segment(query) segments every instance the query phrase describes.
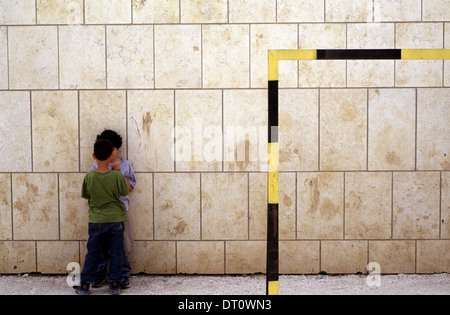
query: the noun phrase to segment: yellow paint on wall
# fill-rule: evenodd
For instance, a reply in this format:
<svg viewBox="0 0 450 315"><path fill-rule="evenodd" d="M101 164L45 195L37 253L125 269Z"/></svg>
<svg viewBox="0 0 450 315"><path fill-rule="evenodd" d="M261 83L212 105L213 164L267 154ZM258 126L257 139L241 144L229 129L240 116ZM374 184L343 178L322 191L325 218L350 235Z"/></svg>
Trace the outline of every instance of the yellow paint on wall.
<svg viewBox="0 0 450 315"><path fill-rule="evenodd" d="M278 204L279 200L279 172L278 174L279 166L279 148L278 143L268 143L269 163L268 187L268 202L271 204Z"/></svg>
<svg viewBox="0 0 450 315"><path fill-rule="evenodd" d="M268 295L278 295L279 293L279 282L277 281L269 281L268 284Z"/></svg>
<svg viewBox="0 0 450 315"><path fill-rule="evenodd" d="M401 52L401 59L404 60L435 60L450 59L450 49L402 49Z"/></svg>

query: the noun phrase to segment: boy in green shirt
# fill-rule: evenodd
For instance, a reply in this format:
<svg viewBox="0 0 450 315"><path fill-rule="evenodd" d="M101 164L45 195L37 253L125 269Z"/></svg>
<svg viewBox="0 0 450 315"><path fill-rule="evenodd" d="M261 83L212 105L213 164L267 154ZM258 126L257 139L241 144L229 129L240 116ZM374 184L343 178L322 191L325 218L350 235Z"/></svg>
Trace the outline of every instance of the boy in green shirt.
<svg viewBox="0 0 450 315"><path fill-rule="evenodd" d="M119 199L119 195L124 196L128 195L129 187L121 172L114 170L109 170L108 165L110 161L113 150L111 143L107 140L97 140L94 146L94 152L93 157L97 160L98 168L94 171L87 173L83 182L81 196L88 199L89 209L89 238L87 244L87 252L83 269L81 276L80 286L76 287L76 293L80 295L85 295L89 294L89 286L95 282L95 273L101 259L102 251L109 248L111 257L109 273L107 277L110 285L110 294L120 294L121 267L122 268L124 222L127 218L126 208L123 202Z"/></svg>

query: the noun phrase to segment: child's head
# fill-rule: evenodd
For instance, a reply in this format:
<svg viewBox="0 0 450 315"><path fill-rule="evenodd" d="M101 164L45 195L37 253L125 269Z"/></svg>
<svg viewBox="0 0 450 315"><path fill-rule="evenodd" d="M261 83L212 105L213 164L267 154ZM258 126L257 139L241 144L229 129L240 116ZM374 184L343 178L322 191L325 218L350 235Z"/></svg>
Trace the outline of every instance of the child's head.
<svg viewBox="0 0 450 315"><path fill-rule="evenodd" d="M97 136L96 140L105 139L109 141L112 145L112 146L118 150L122 145L122 137L116 132L112 130L104 130L101 134L97 135Z"/></svg>
<svg viewBox="0 0 450 315"><path fill-rule="evenodd" d="M100 139L95 142L94 147L94 158L100 161L106 161L110 158L113 151L113 147L109 140L104 139Z"/></svg>

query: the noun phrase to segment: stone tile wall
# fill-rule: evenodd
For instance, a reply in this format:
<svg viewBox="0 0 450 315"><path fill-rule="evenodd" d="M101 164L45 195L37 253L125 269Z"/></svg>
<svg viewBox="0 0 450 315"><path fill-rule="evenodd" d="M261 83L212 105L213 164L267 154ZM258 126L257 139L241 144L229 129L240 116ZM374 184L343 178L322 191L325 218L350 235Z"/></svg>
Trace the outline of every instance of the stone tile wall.
<svg viewBox="0 0 450 315"><path fill-rule="evenodd" d="M161 274L233 274L265 272L267 180L267 49L297 49L450 48L450 0L175 0L0 0L0 273L65 273L68 262L83 262L87 237L87 204L80 197L80 183L92 164L91 150L96 135L106 128L116 129L125 139L120 154L131 161L139 184L131 195L130 217L136 242L131 258L134 272ZM281 61L280 68L280 273L364 273L368 262L379 262L382 273L429 273L450 271L450 61Z"/></svg>

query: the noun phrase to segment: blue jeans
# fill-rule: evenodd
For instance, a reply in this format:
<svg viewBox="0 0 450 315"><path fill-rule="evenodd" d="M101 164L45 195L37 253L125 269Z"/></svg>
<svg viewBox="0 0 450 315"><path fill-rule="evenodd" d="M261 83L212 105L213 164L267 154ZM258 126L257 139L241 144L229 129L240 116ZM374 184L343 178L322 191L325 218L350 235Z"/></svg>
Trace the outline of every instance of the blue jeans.
<svg viewBox="0 0 450 315"><path fill-rule="evenodd" d="M115 223L89 223L89 238L87 244L87 252L83 269L80 280L85 283L94 284L95 280L95 274L98 266L101 261L104 250L109 248L110 252L110 264L109 273L107 278L109 282L120 282L121 278L122 263L123 257L123 247L124 239L123 235L124 231L124 226L123 222L119 222Z"/></svg>

